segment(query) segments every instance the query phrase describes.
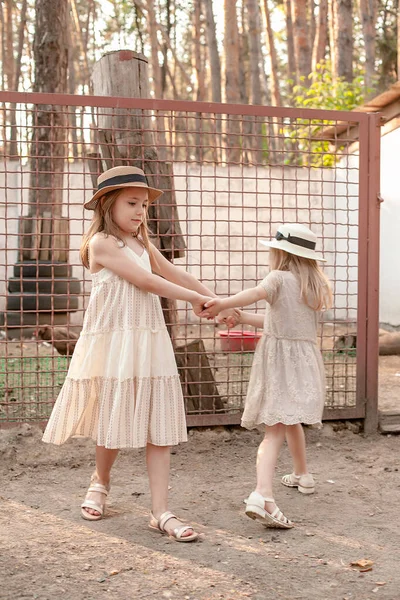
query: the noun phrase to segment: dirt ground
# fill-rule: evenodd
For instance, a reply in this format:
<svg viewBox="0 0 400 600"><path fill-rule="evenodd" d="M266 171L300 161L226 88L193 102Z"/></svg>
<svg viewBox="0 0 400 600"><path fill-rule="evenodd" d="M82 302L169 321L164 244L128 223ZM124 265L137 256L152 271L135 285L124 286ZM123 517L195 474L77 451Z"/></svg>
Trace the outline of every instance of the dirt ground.
<svg viewBox="0 0 400 600"><path fill-rule="evenodd" d="M243 500L254 487L256 450L262 434L238 429L191 430L188 443L172 451L171 509L183 518L189 519L202 533L202 540L194 544L179 544L146 529L150 502L143 451L122 451L113 472L112 489L106 518L96 524L81 520L79 505L83 498L93 466L93 443L86 440L73 440L61 448L41 444L39 428L27 425L0 432L0 598L10 600L22 598L88 600L107 598L132 599L215 600L268 599L301 600L398 600L400 596L399 549L400 475L399 467L400 436L375 436L366 438L348 429L334 430L337 424L326 424L322 431L307 428L310 464L317 481L317 492L312 496L304 496L279 484L279 477L291 469L286 448L278 464L275 494L278 504L297 525L293 530L282 531L267 529L245 517ZM363 573L349 564L360 559L373 561L371 570Z"/></svg>

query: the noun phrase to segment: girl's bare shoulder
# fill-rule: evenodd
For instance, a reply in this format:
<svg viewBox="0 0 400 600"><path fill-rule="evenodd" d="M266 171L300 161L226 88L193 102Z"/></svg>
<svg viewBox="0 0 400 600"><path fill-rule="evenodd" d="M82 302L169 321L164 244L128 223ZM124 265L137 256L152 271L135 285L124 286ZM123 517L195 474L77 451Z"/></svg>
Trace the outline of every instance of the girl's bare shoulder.
<svg viewBox="0 0 400 600"><path fill-rule="evenodd" d="M121 241L111 235L107 235L103 232L97 232L91 239L89 243L89 249L93 256L97 253L106 251L109 252L115 252L115 250L120 250L122 247Z"/></svg>

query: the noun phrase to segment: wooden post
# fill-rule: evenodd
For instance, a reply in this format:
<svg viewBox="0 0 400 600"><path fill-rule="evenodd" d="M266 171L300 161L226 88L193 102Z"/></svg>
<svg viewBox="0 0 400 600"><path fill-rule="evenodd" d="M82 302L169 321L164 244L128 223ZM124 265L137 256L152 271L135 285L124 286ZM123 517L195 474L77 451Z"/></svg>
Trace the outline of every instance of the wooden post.
<svg viewBox="0 0 400 600"><path fill-rule="evenodd" d="M164 190L163 196L149 208L149 227L158 239L160 249L168 259L183 257L185 246L178 218L173 181L172 164L164 159L160 154L159 148L163 146L165 128L162 117L158 116L157 125L157 137L153 130L150 111L139 109L120 109L98 108L98 138L102 156L108 168L122 164L129 164L143 169L146 173L149 185ZM94 95L117 96L136 98L150 98L149 87L148 61L143 55L127 50L108 52L95 64L92 77Z"/></svg>
<svg viewBox="0 0 400 600"><path fill-rule="evenodd" d="M98 108L98 129L97 136L93 136L98 141L98 149L107 168L124 164L136 166L143 169L146 174L149 185L164 190L164 194L153 204L149 207L149 227L155 238L154 243L168 260L183 256L185 245L179 222L174 191L172 165L160 157L158 150L159 141L153 131L150 111L139 109L120 109ZM142 55L126 50L107 53L95 64L92 76L94 94L127 97L146 98L150 97L149 88L148 60ZM178 321L175 301L162 299L164 315L171 337L174 343L174 326ZM164 133L163 120L158 119L157 124L158 133Z"/></svg>

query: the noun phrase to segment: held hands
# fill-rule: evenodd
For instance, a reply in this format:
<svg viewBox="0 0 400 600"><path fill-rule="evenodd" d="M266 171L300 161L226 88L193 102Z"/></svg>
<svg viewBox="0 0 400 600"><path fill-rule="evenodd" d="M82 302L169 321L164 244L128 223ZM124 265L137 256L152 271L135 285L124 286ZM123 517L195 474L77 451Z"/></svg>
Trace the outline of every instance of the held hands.
<svg viewBox="0 0 400 600"><path fill-rule="evenodd" d="M235 327L239 323L241 322L241 311L237 309L223 309L223 299L217 298L211 298L206 296L198 295L197 299L191 303L193 308L194 313L202 318L206 318L210 320L214 318L218 315L218 322L226 325L228 329Z"/></svg>
<svg viewBox="0 0 400 600"><path fill-rule="evenodd" d="M198 294L197 298L191 302L192 306L194 312L197 316L204 317L205 307L208 302L212 300L212 298Z"/></svg>
<svg viewBox="0 0 400 600"><path fill-rule="evenodd" d="M241 311L235 308L233 309L224 309L224 300L219 298L213 298L204 305L204 309L200 316L201 317L210 320L218 316L218 323L224 323L229 330L234 327L241 322Z"/></svg>
<svg viewBox="0 0 400 600"><path fill-rule="evenodd" d="M218 323L224 323L229 330L234 327L241 322L241 311L237 309L228 309L220 312L217 319Z"/></svg>
<svg viewBox="0 0 400 600"><path fill-rule="evenodd" d="M211 319L215 318L223 309L223 300L219 298L211 298L205 303L203 312L199 315L204 318Z"/></svg>

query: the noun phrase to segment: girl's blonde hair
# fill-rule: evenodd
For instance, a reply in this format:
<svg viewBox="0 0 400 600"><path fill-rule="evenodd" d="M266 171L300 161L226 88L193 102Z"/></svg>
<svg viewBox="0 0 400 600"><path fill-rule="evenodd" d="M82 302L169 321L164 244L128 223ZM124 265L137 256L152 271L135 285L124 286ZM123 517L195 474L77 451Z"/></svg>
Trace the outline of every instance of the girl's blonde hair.
<svg viewBox="0 0 400 600"><path fill-rule="evenodd" d="M332 305L332 292L329 280L319 266L316 260L304 258L284 251L279 249L270 248L270 270L290 271L297 276L300 282L301 290L301 297L305 304L314 310L319 311L323 309L329 309Z"/></svg>
<svg viewBox="0 0 400 600"><path fill-rule="evenodd" d="M90 227L84 236L80 249L80 257L84 266L89 269L89 244L94 235L100 232L104 232L107 238L111 234L125 246L125 242L121 238L121 231L112 219L112 207L120 194L125 187L104 194L99 200L95 209ZM135 236L146 249L149 254L151 253L147 224L147 210Z"/></svg>

